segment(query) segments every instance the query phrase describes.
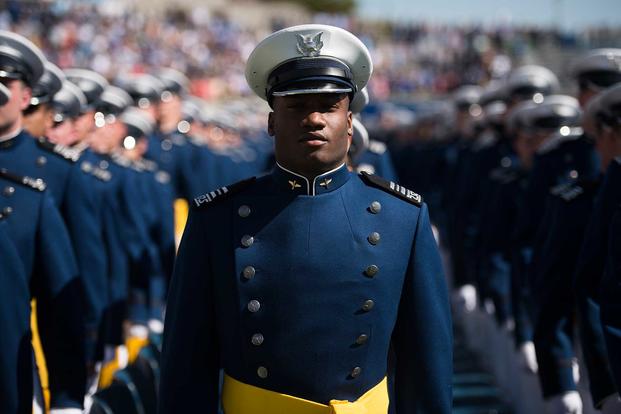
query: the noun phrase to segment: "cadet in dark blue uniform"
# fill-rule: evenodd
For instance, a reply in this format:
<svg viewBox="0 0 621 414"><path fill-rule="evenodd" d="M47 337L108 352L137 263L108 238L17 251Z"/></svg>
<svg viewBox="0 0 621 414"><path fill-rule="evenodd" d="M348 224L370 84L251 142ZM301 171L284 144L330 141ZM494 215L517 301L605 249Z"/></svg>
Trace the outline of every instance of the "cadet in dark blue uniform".
<svg viewBox="0 0 621 414"><path fill-rule="evenodd" d="M0 302L0 315L5 315L0 320L0 350L0 387L3 391L0 395L0 405L5 413L18 414L32 412L32 395L33 383L31 373L33 372L30 339L30 294L26 275L20 258L10 235L8 225L5 221L5 214L0 210L0 257L2 265L0 269L0 286L2 286L2 296ZM0 106L5 105L11 96L10 92L4 85L0 84ZM6 189L5 194L12 191Z"/></svg>
<svg viewBox="0 0 621 414"><path fill-rule="evenodd" d="M0 151L0 164L21 174L43 178L46 182L55 202L67 225L76 254L81 277L85 288L87 309L84 316L88 331L88 343L87 358L92 362L104 302L101 297L101 288L105 285L106 273L104 249L100 231L100 222L97 214L98 210L89 185L90 178L85 175L75 163L79 157L78 153L61 145L52 144L44 138L35 138L21 129L22 114L12 115L16 134ZM17 79L12 81L23 85L22 81ZM2 34L2 38L10 36ZM7 104L1 112L5 112ZM28 90L22 90L30 95ZM16 43L12 48L17 49ZM11 113L7 110L7 116Z"/></svg>
<svg viewBox="0 0 621 414"><path fill-rule="evenodd" d="M0 186L2 193L0 200L0 208L11 239L14 243L22 261L27 284L30 288L29 296L37 299L38 327L45 355L50 387L52 408L78 408L82 407L85 383L84 344L84 326L80 318L82 313L82 291L70 242L64 225L49 193L43 191L45 186L42 180L19 176L2 169L0 173ZM21 365L30 366L32 356L30 352L16 362ZM24 370L19 374L28 376L31 371ZM32 378L30 378L30 387L27 391L32 393Z"/></svg>
<svg viewBox="0 0 621 414"><path fill-rule="evenodd" d="M323 25L303 25L281 30L260 43L249 58L246 74L250 87L274 107L268 121L270 134L275 137L277 163L271 174L215 190L195 199L178 256L168 302L162 360L160 412L217 411L218 369L226 371L222 399L225 413L318 412L350 412L387 413L389 401L386 386L387 358L391 345L396 353L395 396L396 413L449 413L451 409L452 345L450 316L446 286L436 243L431 230L427 208L416 193L372 175L350 173L344 164L352 133L352 114L348 110L351 95L366 84L372 68L369 52L357 38L341 29Z"/></svg>
<svg viewBox="0 0 621 414"><path fill-rule="evenodd" d="M76 277L75 258L64 225L58 216L53 197L47 194L40 196L31 191L18 191L15 186L7 185L3 194L3 213L12 215L7 219L12 237L21 256L33 297L37 298L38 325L46 357L51 395L51 405L53 409L65 408L78 410L82 407L85 384L85 355L83 311L82 307L83 287L82 281ZM0 108L0 168L12 168L16 172L43 172L35 167L38 159L36 154L43 156L32 138L21 130L22 112L31 102L31 88L41 76L44 70L44 58L34 45L22 37L3 30L0 34L0 65L3 82L11 92L11 99ZM19 177L15 175L12 181L23 182L41 191L43 180ZM40 174L30 174L34 178Z"/></svg>
<svg viewBox="0 0 621 414"><path fill-rule="evenodd" d="M609 245L607 270L602 282L601 307L601 321L607 346L607 350L616 386L617 393L621 393L621 203L615 211L611 227L611 235ZM617 161L621 166L621 158ZM618 187L621 183L617 183Z"/></svg>
<svg viewBox="0 0 621 414"><path fill-rule="evenodd" d="M0 320L0 350L0 390L0 406L4 413L32 413L32 396L33 382L31 373L33 372L30 339L30 295L26 278L21 260L11 239L7 225L4 221L4 214L0 211L0 259L2 263L0 267L0 284L2 288L2 296L0 302L0 312L3 316Z"/></svg>
<svg viewBox="0 0 621 414"><path fill-rule="evenodd" d="M615 389L611 382L604 337L598 317L600 297L599 292L601 281L605 272L608 243L611 236L611 221L617 205L621 202L621 191L619 185L621 178L621 166L612 158L621 155L621 147L619 143L619 109L621 101L621 83L606 90L598 97L600 109L598 115L600 130L596 140L596 146L602 155L602 167L608 166L603 182L594 202L593 212L590 217L576 267L574 281L580 319L581 336L585 361L589 371L590 386L594 402L599 406L605 406L613 403L616 398L612 395Z"/></svg>
<svg viewBox="0 0 621 414"><path fill-rule="evenodd" d="M592 214L589 220L575 274L575 291L578 308L578 317L580 338L594 404L607 412L616 412L613 403L616 398L609 396L614 391L599 318L599 285L604 273L604 266L607 249L610 222L615 204L619 197L618 187L607 183L616 181L610 177L614 175L615 165L611 158L621 153L620 149L614 147L614 135L609 135L615 128L614 116L609 116L617 110L613 109L619 102L618 85L621 81L621 49L597 49L578 60L573 69L573 73L579 84L579 98L582 103L588 102L596 94L601 107L597 119L598 134L594 143L602 157L602 166L610 165L596 199ZM605 89L614 86L615 91Z"/></svg>

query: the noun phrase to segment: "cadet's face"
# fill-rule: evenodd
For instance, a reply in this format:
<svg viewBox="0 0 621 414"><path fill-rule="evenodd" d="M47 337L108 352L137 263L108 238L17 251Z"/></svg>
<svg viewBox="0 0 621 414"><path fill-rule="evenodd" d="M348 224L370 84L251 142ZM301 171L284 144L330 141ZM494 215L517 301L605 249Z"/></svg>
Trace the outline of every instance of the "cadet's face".
<svg viewBox="0 0 621 414"><path fill-rule="evenodd" d="M16 80L0 79L5 86L11 91L11 97L7 103L0 107L0 136L11 132L21 127L22 119L22 111L28 107L31 96L31 89L25 85L22 81Z"/></svg>
<svg viewBox="0 0 621 414"><path fill-rule="evenodd" d="M158 111L159 118L161 123L177 122L181 116L181 111L182 103L180 97L177 95L171 95L168 99L164 100L159 104Z"/></svg>
<svg viewBox="0 0 621 414"><path fill-rule="evenodd" d="M595 143L595 147L600 159L601 163L600 165L602 172L605 172L613 158L621 155L621 126L612 127L606 126L601 129L601 133L596 136Z"/></svg>
<svg viewBox="0 0 621 414"><path fill-rule="evenodd" d="M78 117L75 121L75 129L79 140L83 140L94 130L95 126L94 115L94 111L88 111Z"/></svg>
<svg viewBox="0 0 621 414"><path fill-rule="evenodd" d="M67 119L60 123L55 125L51 128L46 131L46 135L51 142L68 146L73 145L77 140L77 136L75 128L75 123L73 119Z"/></svg>
<svg viewBox="0 0 621 414"><path fill-rule="evenodd" d="M45 136L47 130L53 126L54 120L53 122L54 111L46 104L42 104L33 112L23 117L23 128L35 137Z"/></svg>
<svg viewBox="0 0 621 414"><path fill-rule="evenodd" d="M353 133L352 120L352 114L349 110L349 97L345 94L306 94L281 97L274 97L273 106L274 112L270 113L268 123L268 131L270 135L275 137L275 155L278 162L285 167L308 177L312 177L335 168L345 162Z"/></svg>

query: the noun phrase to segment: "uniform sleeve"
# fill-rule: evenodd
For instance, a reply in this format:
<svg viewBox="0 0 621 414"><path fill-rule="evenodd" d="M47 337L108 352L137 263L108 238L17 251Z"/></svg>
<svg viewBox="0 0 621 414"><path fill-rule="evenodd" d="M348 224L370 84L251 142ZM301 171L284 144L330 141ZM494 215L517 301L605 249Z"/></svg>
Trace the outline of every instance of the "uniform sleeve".
<svg viewBox="0 0 621 414"><path fill-rule="evenodd" d="M446 281L437 245L431 230L427 206L423 205L419 217L409 265L403 288L397 323L393 335L393 343L396 355L395 386L396 404L396 413L430 413L439 414L451 412L452 396L452 328Z"/></svg>
<svg viewBox="0 0 621 414"><path fill-rule="evenodd" d="M621 207L618 207L612 223L607 267L601 287L601 322L608 352L610 366L618 392L621 393Z"/></svg>
<svg viewBox="0 0 621 414"><path fill-rule="evenodd" d="M217 413L219 356L216 328L213 294L211 282L213 276L208 257L209 247L206 242L203 218L199 214L191 210L176 260L169 294L166 314L163 347L161 359L161 372L159 414L202 411L209 413Z"/></svg>
<svg viewBox="0 0 621 414"><path fill-rule="evenodd" d="M87 342L87 357L90 362L95 358L95 347L104 309L107 303L107 268L106 251L102 229L100 204L97 199L97 195L92 187L91 177L84 174L75 165L71 172L67 190L62 205L62 211L76 256L80 276L84 285L85 299L85 314Z"/></svg>
<svg viewBox="0 0 621 414"><path fill-rule="evenodd" d="M73 252L66 228L56 208L47 194L43 199L40 210L40 222L38 227L36 243L36 261L33 274L32 289L37 302L37 314L39 331L48 369L52 408L81 408L86 385L83 308L83 287L79 277Z"/></svg>
<svg viewBox="0 0 621 414"><path fill-rule="evenodd" d="M32 376L21 374L32 371L32 362L30 340L30 298L23 266L16 249L8 235L6 229L0 220L0 276L0 284L2 288L0 294L0 353L0 405L3 411L9 413L20 413L27 412L32 406Z"/></svg>

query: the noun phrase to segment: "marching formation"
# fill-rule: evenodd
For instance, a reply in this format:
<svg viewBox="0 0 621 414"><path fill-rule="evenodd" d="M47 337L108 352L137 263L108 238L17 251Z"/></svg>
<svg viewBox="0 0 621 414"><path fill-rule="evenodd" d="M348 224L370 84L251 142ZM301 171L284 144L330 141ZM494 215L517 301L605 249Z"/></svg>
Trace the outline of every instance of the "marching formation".
<svg viewBox="0 0 621 414"><path fill-rule="evenodd" d="M59 68L23 35L0 30L0 412L5 413L131 413L224 412L228 414L267 413L452 413L453 351L451 304L467 314L483 308L515 342L515 356L526 371L538 378L546 413L578 414L587 411L577 386L587 383L594 408L608 414L621 411L621 49L598 49L576 58L572 70L578 95L562 94L557 76L544 66L521 65L485 85L462 85L441 103L451 112L424 114L389 139L382 140L365 129L366 106L375 96L365 88L374 70L370 52L358 37L342 29L325 25L300 25L277 31L255 46L244 68L248 86L258 97L214 103L190 95L190 79L176 69L156 67L144 73L125 73L109 79L87 68Z"/></svg>

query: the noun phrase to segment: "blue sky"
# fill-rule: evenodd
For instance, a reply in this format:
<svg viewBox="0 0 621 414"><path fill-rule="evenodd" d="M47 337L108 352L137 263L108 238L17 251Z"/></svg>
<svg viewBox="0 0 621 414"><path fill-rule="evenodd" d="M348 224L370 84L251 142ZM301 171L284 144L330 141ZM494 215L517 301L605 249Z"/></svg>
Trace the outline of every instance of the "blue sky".
<svg viewBox="0 0 621 414"><path fill-rule="evenodd" d="M441 23L497 23L501 24L509 22L516 23L529 23L548 26L554 24L566 29L580 29L586 26L597 26L604 25L616 27L621 29L621 0L459 0L357 0L358 6L358 14L365 17L380 17L401 20L425 20Z"/></svg>

